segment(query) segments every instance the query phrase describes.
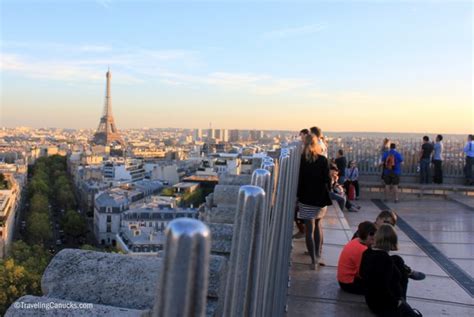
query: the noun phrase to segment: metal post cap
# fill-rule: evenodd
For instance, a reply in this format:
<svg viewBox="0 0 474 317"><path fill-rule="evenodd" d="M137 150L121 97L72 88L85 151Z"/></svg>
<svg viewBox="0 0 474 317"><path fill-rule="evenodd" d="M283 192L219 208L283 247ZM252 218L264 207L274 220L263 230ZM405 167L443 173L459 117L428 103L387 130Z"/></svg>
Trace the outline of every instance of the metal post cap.
<svg viewBox="0 0 474 317"><path fill-rule="evenodd" d="M204 223L200 221L195 219L183 218L179 218L170 222L167 228L166 234L172 237L187 236L192 237L198 235L206 237L210 235L210 231L208 227Z"/></svg>
<svg viewBox="0 0 474 317"><path fill-rule="evenodd" d="M265 194L264 190L260 187L252 185L245 185L240 187L240 193L244 193L245 196L250 197L257 197L261 195L265 195Z"/></svg>

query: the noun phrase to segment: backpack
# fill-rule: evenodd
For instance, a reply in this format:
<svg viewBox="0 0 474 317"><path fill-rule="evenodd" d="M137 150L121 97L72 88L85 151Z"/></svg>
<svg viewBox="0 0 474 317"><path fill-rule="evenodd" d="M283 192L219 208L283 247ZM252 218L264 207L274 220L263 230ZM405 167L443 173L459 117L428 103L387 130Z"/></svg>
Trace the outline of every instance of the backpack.
<svg viewBox="0 0 474 317"><path fill-rule="evenodd" d="M395 167L395 158L394 154L389 154L386 159L385 162L385 168L389 170L393 170Z"/></svg>
<svg viewBox="0 0 474 317"><path fill-rule="evenodd" d="M351 183L350 183L348 188L349 188L347 195L347 198L352 201L355 200L356 196L355 186Z"/></svg>

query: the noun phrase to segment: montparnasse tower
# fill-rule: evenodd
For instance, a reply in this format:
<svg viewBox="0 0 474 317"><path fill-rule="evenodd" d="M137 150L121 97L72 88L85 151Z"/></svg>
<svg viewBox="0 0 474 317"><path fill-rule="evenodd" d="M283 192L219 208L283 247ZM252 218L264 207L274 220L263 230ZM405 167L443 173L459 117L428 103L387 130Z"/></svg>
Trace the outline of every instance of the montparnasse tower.
<svg viewBox="0 0 474 317"><path fill-rule="evenodd" d="M114 118L112 112L112 107L110 90L111 86L111 73L109 68L106 74L106 92L104 108L103 114L100 120L98 128L94 135L93 139L93 143L100 145L110 145L113 143L117 143L123 145L125 144L115 124Z"/></svg>

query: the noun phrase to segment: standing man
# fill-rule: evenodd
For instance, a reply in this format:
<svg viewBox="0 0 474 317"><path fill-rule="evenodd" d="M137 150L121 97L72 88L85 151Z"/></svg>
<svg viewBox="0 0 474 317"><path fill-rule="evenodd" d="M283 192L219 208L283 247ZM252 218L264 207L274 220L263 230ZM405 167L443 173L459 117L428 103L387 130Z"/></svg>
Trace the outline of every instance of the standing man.
<svg viewBox="0 0 474 317"><path fill-rule="evenodd" d="M421 147L420 156L420 183L422 184L426 184L430 183L430 167L431 155L433 151L433 144L429 142L429 137L424 135L423 139L423 143Z"/></svg>
<svg viewBox="0 0 474 317"><path fill-rule="evenodd" d="M396 204L399 200L398 191L398 187L400 180L401 168L401 164L403 161L403 157L400 153L396 151L396 144L391 142L390 147L390 151L385 152L382 157L382 162L384 162L384 166L383 177L385 185L385 201L389 201L388 200L389 193L392 189L394 193L394 201Z"/></svg>
<svg viewBox="0 0 474 317"><path fill-rule="evenodd" d="M465 184L468 185L474 185L474 181L472 175L472 168L474 164L474 135L470 134L467 139L467 143L464 148L464 152L466 155L466 161L464 169L465 179Z"/></svg>
<svg viewBox="0 0 474 317"><path fill-rule="evenodd" d="M307 129L302 129L301 131L300 129L299 136L302 143L304 148L304 144L306 136L309 134L309 130Z"/></svg>
<svg viewBox="0 0 474 317"><path fill-rule="evenodd" d="M442 184L443 182L442 164L443 158L443 142L442 144L443 136L441 135L437 135L436 139L436 143L434 145L433 163L434 165L434 175L433 179L434 183L438 184Z"/></svg>
<svg viewBox="0 0 474 317"><path fill-rule="evenodd" d="M342 185L343 184L344 184L346 178L345 175L345 171L347 167L347 161L342 149L339 149L336 157L335 162L339 171L339 176L338 183Z"/></svg>

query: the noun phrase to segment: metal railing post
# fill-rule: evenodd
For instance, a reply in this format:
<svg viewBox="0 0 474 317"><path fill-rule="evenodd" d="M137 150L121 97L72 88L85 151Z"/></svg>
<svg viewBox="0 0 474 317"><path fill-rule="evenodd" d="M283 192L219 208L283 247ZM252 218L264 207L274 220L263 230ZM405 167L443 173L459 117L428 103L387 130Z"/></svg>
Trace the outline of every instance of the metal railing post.
<svg viewBox="0 0 474 317"><path fill-rule="evenodd" d="M258 186L247 185L240 188L234 225L234 229L224 303L224 316L229 317L252 316L257 316L257 307L259 283L260 265L262 250L262 229L264 222L263 217L264 215L263 210L265 202L265 193L263 189Z"/></svg>
<svg viewBox="0 0 474 317"><path fill-rule="evenodd" d="M184 218L180 218L170 222L166 231L166 240L161 279L161 286L153 312L153 317L171 317L182 316L186 317L197 316L205 316L207 300L209 265L210 258L211 238L209 228L199 220Z"/></svg>
<svg viewBox="0 0 474 317"><path fill-rule="evenodd" d="M257 309L256 316L262 316L263 310L263 295L267 262L268 260L268 245L270 229L269 225L270 221L271 202L272 184L272 176L269 170L263 169L256 169L253 173L251 183L253 185L264 189L266 197L265 198L263 210L262 209L263 214L262 235L261 234L262 244L261 253L257 255L260 259L260 273L258 277L259 281L259 286L257 292Z"/></svg>
<svg viewBox="0 0 474 317"><path fill-rule="evenodd" d="M282 249L284 233L284 213L285 187L287 176L289 157L288 150L282 149L281 155L279 161L278 179L274 208L272 216L270 236L270 242L268 267L266 277L264 301L264 316L280 316L283 312L283 307L280 311L279 307L284 305L278 302L278 291L282 284L280 273L279 269L285 261L282 257L283 253Z"/></svg>

